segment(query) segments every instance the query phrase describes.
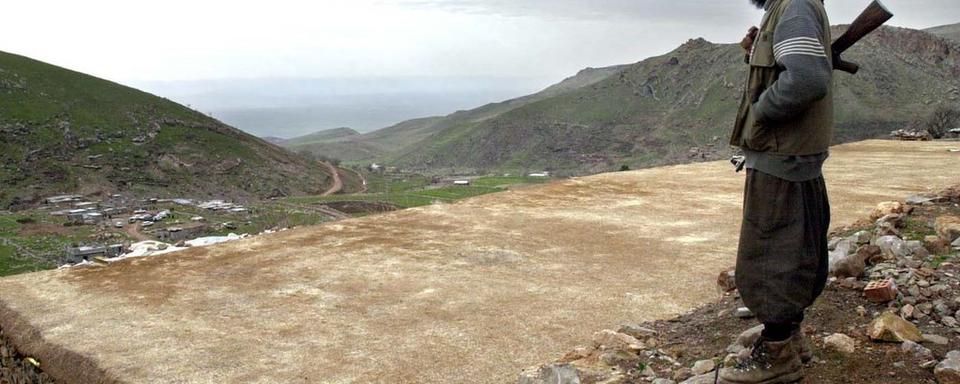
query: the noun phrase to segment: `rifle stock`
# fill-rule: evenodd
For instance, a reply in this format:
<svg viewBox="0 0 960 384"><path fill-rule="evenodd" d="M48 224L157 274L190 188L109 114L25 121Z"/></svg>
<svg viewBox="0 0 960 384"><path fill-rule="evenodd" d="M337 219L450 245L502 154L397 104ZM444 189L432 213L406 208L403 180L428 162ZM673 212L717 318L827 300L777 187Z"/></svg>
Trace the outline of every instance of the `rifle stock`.
<svg viewBox="0 0 960 384"><path fill-rule="evenodd" d="M874 0L854 21L844 33L844 34L834 41L831 47L833 54L833 63L834 69L854 74L858 72L859 68L858 64L843 60L841 56L844 52L892 18L893 14L878 0Z"/></svg>

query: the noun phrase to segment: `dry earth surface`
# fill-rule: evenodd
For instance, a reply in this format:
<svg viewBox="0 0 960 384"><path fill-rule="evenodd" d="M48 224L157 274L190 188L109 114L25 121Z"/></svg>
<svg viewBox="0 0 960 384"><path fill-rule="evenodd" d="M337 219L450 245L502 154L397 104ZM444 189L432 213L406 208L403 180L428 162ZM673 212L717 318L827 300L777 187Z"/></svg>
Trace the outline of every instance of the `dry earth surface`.
<svg viewBox="0 0 960 384"><path fill-rule="evenodd" d="M24 355L36 357L44 370L63 383L124 382L218 383L231 382L267 383L278 382L500 383L513 381L521 368L544 361L586 339L600 326L665 318L716 298L714 282L718 270L733 264L741 205L742 174L736 176L727 162L712 162L584 177L469 199L455 204L429 206L305 228L151 258L131 259L100 268L40 272L0 279L0 327ZM834 147L826 172L837 226L865 216L877 202L935 190L960 182L960 155L946 149L960 147L960 142L910 142L870 141Z"/></svg>

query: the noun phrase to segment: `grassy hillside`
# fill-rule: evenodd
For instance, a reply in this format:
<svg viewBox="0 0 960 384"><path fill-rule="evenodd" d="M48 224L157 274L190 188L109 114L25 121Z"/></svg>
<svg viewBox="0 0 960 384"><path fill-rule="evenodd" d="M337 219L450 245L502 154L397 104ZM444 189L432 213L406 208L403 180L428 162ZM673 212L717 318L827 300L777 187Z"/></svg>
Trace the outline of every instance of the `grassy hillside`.
<svg viewBox="0 0 960 384"><path fill-rule="evenodd" d="M315 193L330 185L331 179L324 169L282 149L173 102L125 86L16 55L0 52L0 185L0 208L28 205L47 195L61 193L105 194L126 192L143 196L169 196L246 198Z"/></svg>
<svg viewBox="0 0 960 384"><path fill-rule="evenodd" d="M960 42L960 23L954 24L941 26L927 29L925 31L929 33L953 40L953 41Z"/></svg>
<svg viewBox="0 0 960 384"><path fill-rule="evenodd" d="M429 117L404 121L393 126L365 134L334 137L323 140L312 140L308 143L292 139L279 144L289 149L296 151L304 150L354 163L384 160L390 154L396 153L406 148L416 148L414 145L441 131L466 124L474 124L537 101L561 95L599 82L625 67L621 65L601 68L587 68L555 85L549 87L538 93L497 103L491 103L469 111L459 111L443 117Z"/></svg>
<svg viewBox="0 0 960 384"><path fill-rule="evenodd" d="M616 169L623 164L639 167L690 161L691 150L704 153L706 158L720 158L728 153L727 141L747 70L739 46L730 44L715 44L699 39L692 40L670 53L621 68L598 82L549 97L538 98L517 107L482 111L487 107L460 114L481 115L483 119L446 119L447 124L425 139L390 155L387 162L422 171L445 169L460 171L473 170L520 170L546 169L564 173L586 173ZM937 103L957 99L960 69L960 46L923 32L897 28L883 28L849 52L846 58L864 64L858 76L837 73L836 87L838 132L835 141L840 142L880 136L924 118Z"/></svg>

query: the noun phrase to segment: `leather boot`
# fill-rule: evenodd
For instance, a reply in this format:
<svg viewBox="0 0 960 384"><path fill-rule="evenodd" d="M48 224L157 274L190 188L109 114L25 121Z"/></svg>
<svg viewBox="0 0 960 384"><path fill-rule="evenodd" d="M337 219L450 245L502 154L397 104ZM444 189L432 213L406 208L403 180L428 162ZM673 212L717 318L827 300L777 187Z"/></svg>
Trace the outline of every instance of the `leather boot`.
<svg viewBox="0 0 960 384"><path fill-rule="evenodd" d="M791 339L795 341L797 349L801 362L805 364L812 360L813 354L809 340L803 332L797 329L794 333ZM736 343L745 349L749 350L760 336L764 326L761 324L742 333L737 338ZM742 357L746 357L745 353Z"/></svg>
<svg viewBox="0 0 960 384"><path fill-rule="evenodd" d="M802 366L798 351L798 342L794 339L799 335L795 334L783 341L770 341L760 337L756 340L747 358L740 360L735 366L723 368L719 373L719 382L727 384L779 384L796 382L803 378Z"/></svg>

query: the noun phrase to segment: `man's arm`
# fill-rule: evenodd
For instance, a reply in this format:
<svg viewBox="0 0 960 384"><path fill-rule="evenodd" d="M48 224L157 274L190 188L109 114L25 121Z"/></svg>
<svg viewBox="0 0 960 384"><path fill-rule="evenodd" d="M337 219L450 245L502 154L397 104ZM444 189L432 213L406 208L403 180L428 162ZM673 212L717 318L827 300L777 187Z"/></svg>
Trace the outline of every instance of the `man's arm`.
<svg viewBox="0 0 960 384"><path fill-rule="evenodd" d="M776 62L784 68L777 81L763 93L753 107L754 114L759 122L785 120L809 108L812 103L825 97L829 90L832 68L821 41L825 33L820 13L816 7L807 0L793 0L783 14L774 34L774 53Z"/></svg>

